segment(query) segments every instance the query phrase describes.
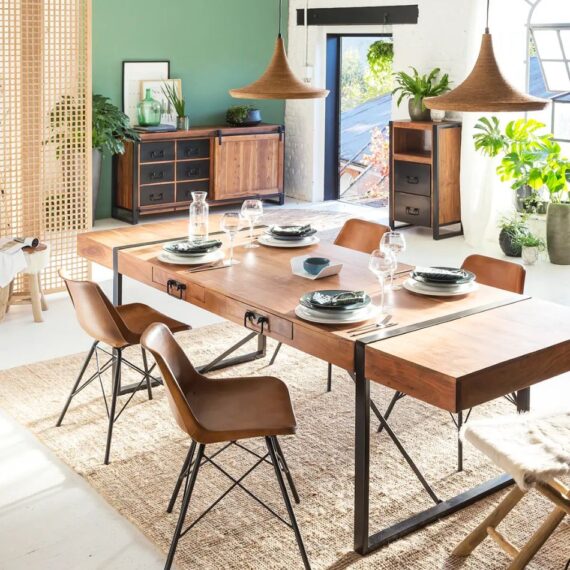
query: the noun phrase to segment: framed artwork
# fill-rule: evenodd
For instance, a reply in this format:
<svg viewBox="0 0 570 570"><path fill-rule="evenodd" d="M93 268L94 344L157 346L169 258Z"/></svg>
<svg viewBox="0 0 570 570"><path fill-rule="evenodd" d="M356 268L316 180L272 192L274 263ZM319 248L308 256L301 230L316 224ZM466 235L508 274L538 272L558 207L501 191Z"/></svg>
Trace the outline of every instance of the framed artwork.
<svg viewBox="0 0 570 570"><path fill-rule="evenodd" d="M165 80L169 78L170 72L170 62L167 60L147 60L143 61L125 60L123 63L123 80L122 84L123 90L123 111L129 118L133 126L138 125L137 109L137 105L141 98L141 94L140 85L142 80Z"/></svg>
<svg viewBox="0 0 570 570"><path fill-rule="evenodd" d="M182 87L180 79L152 80L145 79L140 82L140 88L139 99L144 98L147 89L151 89L152 97L161 103L162 109L162 113L161 124L177 126L177 114L173 106L163 92L164 83L171 85L180 98L182 95Z"/></svg>

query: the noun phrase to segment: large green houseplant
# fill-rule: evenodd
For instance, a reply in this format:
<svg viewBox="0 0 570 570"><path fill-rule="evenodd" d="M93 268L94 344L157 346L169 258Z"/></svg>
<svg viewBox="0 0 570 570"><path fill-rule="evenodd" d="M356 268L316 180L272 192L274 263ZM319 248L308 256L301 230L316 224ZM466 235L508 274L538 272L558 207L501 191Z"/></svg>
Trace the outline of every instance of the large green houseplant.
<svg viewBox="0 0 570 570"><path fill-rule="evenodd" d="M430 121L430 110L426 108L423 102L424 98L438 96L450 90L450 83L448 74L444 74L438 78L440 74L440 68L435 68L427 75L420 75L415 67L411 67L413 73L411 75L402 71L395 73L396 88L391 92L394 95L398 94L397 104L399 107L404 98L408 97L408 106L410 117L413 121Z"/></svg>

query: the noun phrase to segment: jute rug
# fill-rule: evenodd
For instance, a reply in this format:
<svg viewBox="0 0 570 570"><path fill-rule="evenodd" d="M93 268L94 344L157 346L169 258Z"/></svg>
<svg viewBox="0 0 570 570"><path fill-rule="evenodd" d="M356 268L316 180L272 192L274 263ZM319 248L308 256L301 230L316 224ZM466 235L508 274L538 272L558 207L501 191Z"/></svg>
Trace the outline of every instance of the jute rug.
<svg viewBox="0 0 570 570"><path fill-rule="evenodd" d="M364 558L352 552L353 482L353 419L354 385L347 375L336 368L332 393L326 393L326 363L285 347L272 368L266 359L225 371L219 375L271 374L282 378L289 385L298 420L298 435L281 440L303 502L295 509L314 569L374 568L395 570L474 569L504 569L509 559L494 546L485 542L466 563L449 556L452 549L499 500L499 494ZM96 383L84 391L74 401L62 428L53 427L84 354L3 371L0 375L0 405L88 481L111 505L138 527L166 553L178 514L167 515L164 511L189 443L172 420L162 388L155 389L155 399L149 403L141 391L116 425L110 466L102 466L106 428L105 410ZM302 567L292 532L239 490L231 493L180 542L177 559L179 569L290 569ZM473 448L466 448L466 473L454 473L456 447L454 429L448 415L410 399L401 400L391 424L438 492L447 498L498 473ZM372 434L371 530L430 506L430 501L387 436ZM241 328L224 323L178 336L194 363L206 362L244 334ZM511 515L504 533L520 546L540 523L550 506L534 495ZM570 555L570 525L565 521L528 568L535 570L562 570ZM227 488L228 482L210 467L204 467L199 476L189 517L195 517ZM285 515L271 466L256 470L245 483ZM253 464L251 455L230 451L218 457L229 472L238 476ZM476 410L472 416L513 413L513 407L503 400ZM392 393L375 385L372 393L379 406L385 407ZM260 441L251 441L252 448L262 450Z"/></svg>

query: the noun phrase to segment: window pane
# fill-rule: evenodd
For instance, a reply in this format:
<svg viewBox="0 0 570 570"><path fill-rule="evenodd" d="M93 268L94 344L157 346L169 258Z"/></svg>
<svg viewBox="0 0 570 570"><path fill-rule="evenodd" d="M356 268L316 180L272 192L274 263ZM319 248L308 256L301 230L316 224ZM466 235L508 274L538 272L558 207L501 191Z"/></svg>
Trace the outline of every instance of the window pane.
<svg viewBox="0 0 570 570"><path fill-rule="evenodd" d="M559 60L563 59L563 55L560 46L556 30L534 30L534 37L539 57L542 59L555 59Z"/></svg>
<svg viewBox="0 0 570 570"><path fill-rule="evenodd" d="M570 91L570 79L568 75L566 64L563 62L543 62L543 69L547 86L550 91Z"/></svg>
<svg viewBox="0 0 570 570"><path fill-rule="evenodd" d="M564 49L565 55L567 59L570 59L570 30L561 30L561 37Z"/></svg>
<svg viewBox="0 0 570 570"><path fill-rule="evenodd" d="M555 106L555 111L553 129L554 136L561 139L570 140L570 101L565 102L552 102Z"/></svg>

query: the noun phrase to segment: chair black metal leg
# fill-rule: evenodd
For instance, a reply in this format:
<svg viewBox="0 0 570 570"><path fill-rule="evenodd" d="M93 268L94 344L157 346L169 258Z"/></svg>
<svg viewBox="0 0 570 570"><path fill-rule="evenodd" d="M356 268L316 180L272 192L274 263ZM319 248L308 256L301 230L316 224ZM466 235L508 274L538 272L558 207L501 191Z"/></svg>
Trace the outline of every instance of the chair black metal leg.
<svg viewBox="0 0 570 570"><path fill-rule="evenodd" d="M522 413L530 411L530 388L526 388L517 392L516 393L516 398L517 412Z"/></svg>
<svg viewBox="0 0 570 570"><path fill-rule="evenodd" d="M297 523L292 504L289 497L278 461L275 441L276 437L265 437L268 450L270 454L276 476L289 516L295 535L303 562L305 570L309 570L311 569L309 560L305 548L300 530Z"/></svg>
<svg viewBox="0 0 570 570"><path fill-rule="evenodd" d="M85 360L83 364L79 374L73 386L69 396L66 402L58 420L55 427L60 427L62 423L71 402L88 366L97 347L99 341L95 341L91 347Z"/></svg>
<svg viewBox="0 0 570 570"><path fill-rule="evenodd" d="M270 360L269 365L273 365L275 361L282 346L282 344L280 341L277 345L275 350Z"/></svg>
<svg viewBox="0 0 570 570"><path fill-rule="evenodd" d="M141 349L143 364L143 368L145 373L146 381L148 396L149 400L153 400L152 385L152 380L149 371L146 352L144 348L141 345Z"/></svg>
<svg viewBox="0 0 570 570"><path fill-rule="evenodd" d="M384 417L387 421L388 420L395 406L399 399L403 397L401 392L397 391L396 391L385 412ZM383 425L384 424L380 423L377 430L378 433L381 433L383 429Z"/></svg>
<svg viewBox="0 0 570 570"><path fill-rule="evenodd" d="M461 429L463 425L463 412L460 410L457 414L457 444L458 442L457 451L457 472L463 472L463 443L460 436Z"/></svg>
<svg viewBox="0 0 570 570"><path fill-rule="evenodd" d="M179 476L177 481L167 508L167 513L172 513L175 504L181 487L182 483L187 476L189 471L190 466L192 462L196 446L196 444L193 440L189 450L184 462Z"/></svg>
<svg viewBox="0 0 570 570"><path fill-rule="evenodd" d="M292 494L296 504L300 504L300 498L297 491L295 484L289 469L284 455L277 437L276 436L274 441L277 453L281 462L281 466L284 473L286 477Z"/></svg>
<svg viewBox="0 0 570 570"><path fill-rule="evenodd" d="M183 527L198 473L204 454L205 444L199 444L198 449L197 456L190 474L190 478L183 499L179 517L169 551L164 570L170 570L174 559L178 543Z"/></svg>
<svg viewBox="0 0 570 570"><path fill-rule="evenodd" d="M106 447L104 463L105 465L109 464L110 453L113 429L115 418L116 407L120 389L122 357L122 349L113 349L116 360L115 361L115 366L113 378L112 395L111 404L109 412L109 421Z"/></svg>
<svg viewBox="0 0 570 570"><path fill-rule="evenodd" d="M330 363L328 363L327 376L327 392L331 392L332 388L332 364Z"/></svg>

